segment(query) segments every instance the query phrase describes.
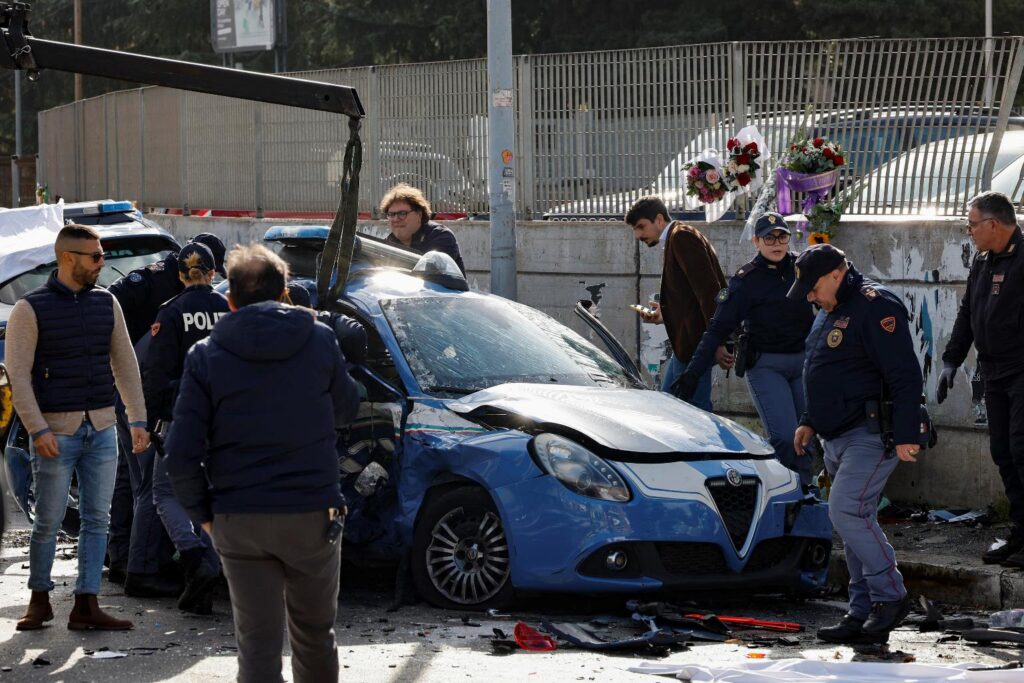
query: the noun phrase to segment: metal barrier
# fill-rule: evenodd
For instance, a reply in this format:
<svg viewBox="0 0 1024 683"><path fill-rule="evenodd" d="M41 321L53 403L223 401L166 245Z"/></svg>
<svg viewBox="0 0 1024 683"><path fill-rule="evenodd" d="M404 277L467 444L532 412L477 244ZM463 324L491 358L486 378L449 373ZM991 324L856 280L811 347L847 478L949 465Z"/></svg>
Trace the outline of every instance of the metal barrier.
<svg viewBox="0 0 1024 683"><path fill-rule="evenodd" d="M959 214L970 195L988 186L1023 195L1024 119L1009 116L1024 65L1024 37L995 38L838 40L834 41L729 43L517 57L516 65L517 149L517 210L524 216L620 218L630 203L643 194L658 192L681 204L681 164L708 147L723 149L727 138L748 122L758 125L777 159L799 129L833 138L849 151L838 184L852 195L851 214L912 213ZM296 212L335 211L347 123L327 114L159 88L146 88L115 93L40 112L40 181L68 199L119 197L137 199L145 206ZM394 183L404 181L422 187L438 212L487 212L487 85L484 59L314 71L293 75L355 86L366 108L360 211L374 213L378 198Z"/></svg>

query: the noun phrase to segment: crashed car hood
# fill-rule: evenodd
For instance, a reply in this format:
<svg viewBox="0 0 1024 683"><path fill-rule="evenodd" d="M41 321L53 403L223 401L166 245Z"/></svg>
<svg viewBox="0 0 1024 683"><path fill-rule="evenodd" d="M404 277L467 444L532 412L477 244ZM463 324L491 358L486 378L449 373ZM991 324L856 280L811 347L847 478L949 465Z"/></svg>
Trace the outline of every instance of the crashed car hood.
<svg viewBox="0 0 1024 683"><path fill-rule="evenodd" d="M514 413L541 425L557 425L582 434L608 449L636 454L673 454L678 453L769 456L774 452L769 444L753 432L731 421L697 409L665 393L636 389L515 383L500 385L477 392L449 404L450 410L463 415L486 408Z"/></svg>

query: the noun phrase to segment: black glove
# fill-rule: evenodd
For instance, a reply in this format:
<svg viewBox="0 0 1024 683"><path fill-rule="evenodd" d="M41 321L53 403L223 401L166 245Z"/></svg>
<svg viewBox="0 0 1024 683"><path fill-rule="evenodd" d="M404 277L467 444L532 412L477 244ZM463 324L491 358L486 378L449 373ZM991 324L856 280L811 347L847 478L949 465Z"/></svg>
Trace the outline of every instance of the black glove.
<svg viewBox="0 0 1024 683"><path fill-rule="evenodd" d="M949 389L953 388L957 367L949 364L945 364L940 376L936 393L937 402L940 404L946 399Z"/></svg>
<svg viewBox="0 0 1024 683"><path fill-rule="evenodd" d="M682 400L687 402L691 401L699 383L699 377L684 371L675 381L670 388L670 393Z"/></svg>

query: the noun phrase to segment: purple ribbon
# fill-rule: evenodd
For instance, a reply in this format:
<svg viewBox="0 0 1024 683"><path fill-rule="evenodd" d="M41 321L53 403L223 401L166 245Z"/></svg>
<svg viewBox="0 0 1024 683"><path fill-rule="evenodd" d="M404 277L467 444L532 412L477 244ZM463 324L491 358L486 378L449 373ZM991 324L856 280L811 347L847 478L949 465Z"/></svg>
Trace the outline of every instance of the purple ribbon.
<svg viewBox="0 0 1024 683"><path fill-rule="evenodd" d="M793 193L800 192L806 193L801 209L805 214L826 197L836 182L839 171L835 169L821 173L811 174L797 172L779 166L776 170L777 200L778 211L783 214L795 213Z"/></svg>

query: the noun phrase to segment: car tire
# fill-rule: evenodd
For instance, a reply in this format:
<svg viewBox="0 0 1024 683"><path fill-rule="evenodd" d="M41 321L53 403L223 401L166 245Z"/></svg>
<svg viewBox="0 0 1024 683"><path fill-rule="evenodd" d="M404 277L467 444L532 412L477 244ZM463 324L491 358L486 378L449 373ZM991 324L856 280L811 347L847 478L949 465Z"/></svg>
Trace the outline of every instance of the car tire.
<svg viewBox="0 0 1024 683"><path fill-rule="evenodd" d="M509 544L500 515L487 492L477 487L460 487L447 490L428 498L420 513L413 537L412 574L414 584L420 596L435 606L451 609L478 609L504 606L512 601L515 593L511 582Z"/></svg>

